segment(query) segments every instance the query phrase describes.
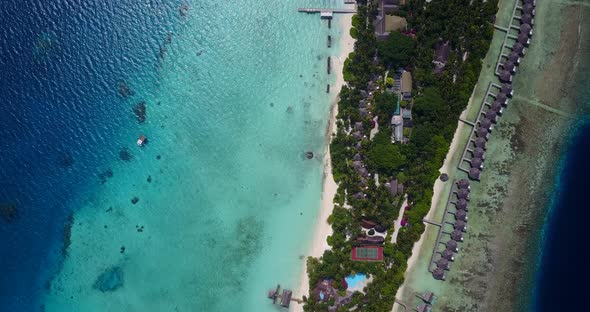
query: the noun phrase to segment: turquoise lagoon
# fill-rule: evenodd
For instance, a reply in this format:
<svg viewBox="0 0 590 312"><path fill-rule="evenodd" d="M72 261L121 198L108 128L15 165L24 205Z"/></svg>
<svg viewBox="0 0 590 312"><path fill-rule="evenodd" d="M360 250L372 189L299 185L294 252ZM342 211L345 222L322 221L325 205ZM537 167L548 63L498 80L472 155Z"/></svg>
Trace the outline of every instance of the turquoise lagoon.
<svg viewBox="0 0 590 312"><path fill-rule="evenodd" d="M326 83L335 81L326 72L326 57L339 54L338 48L326 48L326 35L331 34L338 43L341 33L336 16L331 31L318 15L296 13L297 6L340 6L342 1L315 1L309 0L277 1L189 1L190 11L174 29L174 34L160 63L150 72L129 73L129 83L135 92L129 102L144 100L147 104L147 120L140 125L129 115L129 121L111 136L113 145L128 146L133 158L129 161L105 160L103 166L115 172L104 184L98 185L95 179L80 177L81 186L69 199L74 208L70 246L42 301L47 311L276 311L264 294L278 283L289 288L297 287L320 203L326 131L330 105L335 99L336 90L326 95ZM143 148L135 147L139 133L149 137L149 144ZM305 151L313 151L317 157L308 161L304 156ZM140 200L132 205L133 196Z"/></svg>

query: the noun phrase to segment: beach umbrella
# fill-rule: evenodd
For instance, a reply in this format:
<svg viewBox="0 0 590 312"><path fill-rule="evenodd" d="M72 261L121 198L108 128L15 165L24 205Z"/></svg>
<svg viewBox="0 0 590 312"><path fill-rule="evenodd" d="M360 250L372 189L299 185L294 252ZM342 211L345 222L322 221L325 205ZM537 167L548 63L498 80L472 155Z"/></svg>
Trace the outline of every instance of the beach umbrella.
<svg viewBox="0 0 590 312"><path fill-rule="evenodd" d="M468 189L460 189L456 191L457 197L459 199L464 199L469 200L469 193L470 193Z"/></svg>
<svg viewBox="0 0 590 312"><path fill-rule="evenodd" d="M480 177L480 173L481 173L479 169L477 168L471 168L469 171L469 178L473 180L479 181Z"/></svg>
<svg viewBox="0 0 590 312"><path fill-rule="evenodd" d="M518 53L520 56L524 56L525 52L525 48L523 44L518 42L513 45L511 50L514 52Z"/></svg>
<svg viewBox="0 0 590 312"><path fill-rule="evenodd" d="M504 63L503 62L502 66L504 70L508 71L513 74L515 73L517 68L515 64L513 62L509 61L508 61Z"/></svg>
<svg viewBox="0 0 590 312"><path fill-rule="evenodd" d="M458 188L463 189L468 189L470 188L470 184L468 180L466 179L460 179L457 183Z"/></svg>
<svg viewBox="0 0 590 312"><path fill-rule="evenodd" d="M454 223L454 229L459 230L465 232L467 230L467 226L465 222L463 221L459 220Z"/></svg>
<svg viewBox="0 0 590 312"><path fill-rule="evenodd" d="M521 23L528 24L532 26L534 23L534 19L531 14L525 14L527 13L520 15L520 19Z"/></svg>
<svg viewBox="0 0 590 312"><path fill-rule="evenodd" d="M467 200L465 199L460 199L455 203L455 207L458 209L467 210L468 204Z"/></svg>
<svg viewBox="0 0 590 312"><path fill-rule="evenodd" d="M509 71L505 70L504 70L500 72L499 77L501 81L506 82L511 82L512 80L512 75Z"/></svg>
<svg viewBox="0 0 590 312"><path fill-rule="evenodd" d="M485 113L485 118L489 120L494 123L498 122L497 121L497 114L494 110L490 109Z"/></svg>
<svg viewBox="0 0 590 312"><path fill-rule="evenodd" d="M513 89L511 84L510 83L506 83L502 85L501 89L501 93L503 93L510 97L513 95ZM512 56L512 53L511 54Z"/></svg>
<svg viewBox="0 0 590 312"><path fill-rule="evenodd" d="M532 36L533 32L532 26L528 24L521 24L520 29L520 33L522 34L526 34L530 37Z"/></svg>
<svg viewBox="0 0 590 312"><path fill-rule="evenodd" d="M475 157L478 157L482 159L485 159L485 150L483 148L477 147L472 151L472 155Z"/></svg>
<svg viewBox="0 0 590 312"><path fill-rule="evenodd" d="M446 249L441 252L441 257L449 261L454 261L454 253L451 251Z"/></svg>
<svg viewBox="0 0 590 312"><path fill-rule="evenodd" d="M464 239L463 240L463 235L461 231L459 230L454 230L450 235L453 240L460 241L462 242Z"/></svg>
<svg viewBox="0 0 590 312"><path fill-rule="evenodd" d="M477 147L484 148L485 150L486 143L487 143L485 138L479 137L477 137L474 141L474 146Z"/></svg>
<svg viewBox="0 0 590 312"><path fill-rule="evenodd" d="M530 14L531 16L535 16L535 6L531 4L524 4L521 9L524 15L525 14Z"/></svg>

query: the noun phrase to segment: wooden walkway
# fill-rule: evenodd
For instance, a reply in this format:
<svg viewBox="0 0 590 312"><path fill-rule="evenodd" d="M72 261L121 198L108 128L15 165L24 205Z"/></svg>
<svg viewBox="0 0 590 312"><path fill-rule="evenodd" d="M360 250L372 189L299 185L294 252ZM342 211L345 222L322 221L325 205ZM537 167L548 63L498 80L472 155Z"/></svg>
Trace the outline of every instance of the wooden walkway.
<svg viewBox="0 0 590 312"><path fill-rule="evenodd" d="M342 14L351 14L358 13L356 9L341 8L341 9L321 8L298 8L298 12L307 13L321 13L323 12L337 14L337 13Z"/></svg>

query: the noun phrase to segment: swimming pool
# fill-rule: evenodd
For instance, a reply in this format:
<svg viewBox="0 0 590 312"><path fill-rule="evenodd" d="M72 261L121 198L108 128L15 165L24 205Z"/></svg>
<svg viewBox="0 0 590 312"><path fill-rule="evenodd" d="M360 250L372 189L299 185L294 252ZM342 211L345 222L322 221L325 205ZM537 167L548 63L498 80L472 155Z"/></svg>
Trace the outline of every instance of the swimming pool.
<svg viewBox="0 0 590 312"><path fill-rule="evenodd" d="M358 284L364 282L366 279L366 275L361 273L356 273L358 274L347 276L345 279L348 285L348 288L353 288Z"/></svg>

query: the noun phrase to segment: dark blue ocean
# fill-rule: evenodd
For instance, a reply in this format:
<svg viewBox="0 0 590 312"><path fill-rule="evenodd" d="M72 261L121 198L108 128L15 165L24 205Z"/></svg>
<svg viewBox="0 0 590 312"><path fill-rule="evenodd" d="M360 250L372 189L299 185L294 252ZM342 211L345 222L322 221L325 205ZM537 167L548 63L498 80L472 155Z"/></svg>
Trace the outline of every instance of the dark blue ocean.
<svg viewBox="0 0 590 312"><path fill-rule="evenodd" d="M121 127L136 127L131 111L133 103L118 93L118 85L131 79L147 81L154 80L160 52L179 17L177 1L108 1L54 1L20 0L0 2L0 203L4 208L0 223L0 311L39 311L34 298L47 286L51 276L58 270L64 244L64 233L73 201L82 200L73 196L82 192L77 189L87 181L99 182L99 174L106 169L101 165L118 157L121 146L111 140ZM129 77L130 73L145 77Z"/></svg>
<svg viewBox="0 0 590 312"><path fill-rule="evenodd" d="M534 300L531 311L573 311L580 310L580 305L584 305L585 293L589 288L588 283L590 276L588 261L590 254L588 250L588 223L590 219L590 205L588 201L588 194L590 170L590 120L584 120L576 127L572 136L567 152L562 160L561 171L557 179L556 190L547 219L544 230L540 263L536 273Z"/></svg>

